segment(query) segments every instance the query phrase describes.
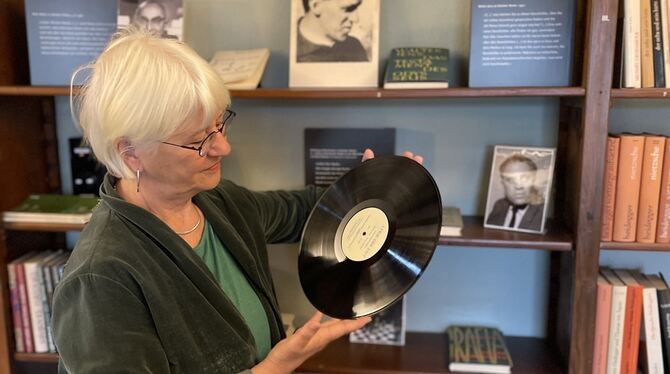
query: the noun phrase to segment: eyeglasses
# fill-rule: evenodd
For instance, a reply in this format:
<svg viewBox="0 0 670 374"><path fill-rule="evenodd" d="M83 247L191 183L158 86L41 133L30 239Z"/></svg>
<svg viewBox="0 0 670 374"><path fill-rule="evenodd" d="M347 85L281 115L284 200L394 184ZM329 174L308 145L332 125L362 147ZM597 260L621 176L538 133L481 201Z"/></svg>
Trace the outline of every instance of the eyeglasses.
<svg viewBox="0 0 670 374"><path fill-rule="evenodd" d="M233 119L236 115L236 113L230 109L226 109L223 115L223 119L215 125L217 126L216 130L208 134L202 141L198 142L193 142L193 144L198 143L200 144L197 147L193 146L176 144L168 142L161 142L161 143L178 147L197 151L200 157L204 157L208 152L211 148L213 142L217 133L221 133L225 137L227 136L227 132Z"/></svg>

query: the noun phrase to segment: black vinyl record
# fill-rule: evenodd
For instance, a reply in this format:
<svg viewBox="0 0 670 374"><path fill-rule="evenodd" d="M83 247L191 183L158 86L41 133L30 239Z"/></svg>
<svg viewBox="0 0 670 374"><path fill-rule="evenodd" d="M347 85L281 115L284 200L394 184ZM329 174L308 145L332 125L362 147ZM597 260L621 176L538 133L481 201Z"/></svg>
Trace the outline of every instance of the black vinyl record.
<svg viewBox="0 0 670 374"><path fill-rule="evenodd" d="M301 285L309 301L320 311L329 316L342 319L349 319L377 313L392 304L406 293L424 272L438 243L441 224L442 207L440 194L435 182L427 170L418 163L408 158L399 156L379 156L364 162L344 175L328 188L311 212L302 236L298 266Z"/></svg>

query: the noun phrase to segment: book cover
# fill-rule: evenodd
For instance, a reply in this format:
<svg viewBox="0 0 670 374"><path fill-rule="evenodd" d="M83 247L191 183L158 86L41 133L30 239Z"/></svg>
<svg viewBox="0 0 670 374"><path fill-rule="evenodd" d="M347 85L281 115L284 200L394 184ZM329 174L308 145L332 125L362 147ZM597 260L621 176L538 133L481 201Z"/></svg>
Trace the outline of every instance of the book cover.
<svg viewBox="0 0 670 374"><path fill-rule="evenodd" d="M667 285L667 284L662 275L649 274L647 277L656 289L659 311L659 315L661 336L661 340L663 352L664 368L670 368L670 290Z"/></svg>
<svg viewBox="0 0 670 374"><path fill-rule="evenodd" d="M610 328L608 342L607 365L607 373L624 373L622 365L622 353L624 341L624 331L626 311L627 291L627 287L615 274L611 269L601 267L600 272L605 279L612 285L612 302L610 314Z"/></svg>
<svg viewBox="0 0 670 374"><path fill-rule="evenodd" d="M502 332L496 328L491 327L454 325L447 328L447 332L449 339L449 370L452 371L486 373L510 373L513 365L512 358L507 347Z"/></svg>
<svg viewBox="0 0 670 374"><path fill-rule="evenodd" d="M270 50L267 48L257 48L259 49L236 50L222 50L216 52L210 62L213 68L221 77L228 89L241 90L256 89L259 85L270 55Z"/></svg>
<svg viewBox="0 0 670 374"><path fill-rule="evenodd" d="M79 67L92 62L103 49L116 29L117 6L115 1L63 0L58 1L48 0L25 0L25 10L28 46L31 85L68 86L73 72Z"/></svg>
<svg viewBox="0 0 670 374"><path fill-rule="evenodd" d="M612 298L612 286L602 275L598 275L597 284L596 324L594 336L594 354L592 374L605 374L607 367L607 357L609 337L610 321Z"/></svg>
<svg viewBox="0 0 670 374"><path fill-rule="evenodd" d="M613 136L608 136L606 146L606 151L605 170L603 188L602 216L601 221L601 241L612 241L613 229L614 212L616 188L616 182L618 166L620 138Z"/></svg>
<svg viewBox="0 0 670 374"><path fill-rule="evenodd" d="M627 287L627 292L623 342L621 364L621 372L629 374L637 374L637 370L641 325L643 288L634 278L628 270L624 269L614 269L615 273Z"/></svg>
<svg viewBox="0 0 670 374"><path fill-rule="evenodd" d="M624 87L629 88L642 88L642 72L641 49L641 0L622 0L624 4L623 52L624 58L623 64L624 72Z"/></svg>
<svg viewBox="0 0 670 374"><path fill-rule="evenodd" d="M472 0L471 6L470 54L469 63L469 87L571 86L575 2L571 0L529 0L522 3L509 1L489 0Z"/></svg>
<svg viewBox="0 0 670 374"><path fill-rule="evenodd" d="M461 214L460 209L456 207L443 207L442 214L442 224L440 234L442 236L462 236L463 220Z"/></svg>
<svg viewBox="0 0 670 374"><path fill-rule="evenodd" d="M306 128L304 132L304 140L305 170L306 184L312 184L317 186L326 187L333 183L341 176L361 162L362 155L366 148L373 149L376 155L390 155L395 154L395 141L396 133L395 129L388 128Z"/></svg>
<svg viewBox="0 0 670 374"><path fill-rule="evenodd" d="M658 215L658 221L656 235L656 243L670 243L670 142L666 138L666 143L663 161L661 182Z"/></svg>
<svg viewBox="0 0 670 374"><path fill-rule="evenodd" d="M654 87L659 88L665 88L665 72L664 51L664 47L662 17L661 3L666 1L664 0L652 0L651 5L652 38L654 74Z"/></svg>
<svg viewBox="0 0 670 374"><path fill-rule="evenodd" d="M652 29L651 0L640 0L641 2L640 17L641 15L640 24L641 62L642 72L642 88L649 88L654 87L654 65L653 54Z"/></svg>
<svg viewBox="0 0 670 374"><path fill-rule="evenodd" d="M387 89L435 88L448 88L448 74L449 50L445 48L413 47L401 47L397 48L393 48L387 62L384 78L383 87Z"/></svg>
<svg viewBox="0 0 670 374"><path fill-rule="evenodd" d="M656 239L656 233L658 218L658 213L665 146L665 137L661 136L646 135L645 139L641 180L640 195L636 235L636 241L644 243L654 243Z"/></svg>
<svg viewBox="0 0 670 374"><path fill-rule="evenodd" d="M404 346L406 330L405 324L406 316L406 301L404 296L401 299L382 311L372 316L372 321L360 329L349 334L349 341L353 343L360 343L390 345Z"/></svg>
<svg viewBox="0 0 670 374"><path fill-rule="evenodd" d="M2 213L4 222L38 222L61 223L86 223L90 219L93 210L97 205L99 201L97 197L90 197L67 195L43 194L29 195L18 207Z"/></svg>
<svg viewBox="0 0 670 374"><path fill-rule="evenodd" d="M642 161L644 146L644 136L640 135L626 134L621 134L621 138L618 170L617 175L613 233L613 240L623 242L634 242L636 238L637 223L642 167Z"/></svg>
<svg viewBox="0 0 670 374"><path fill-rule="evenodd" d="M638 271L632 271L632 274L638 283L642 285L643 291L642 325L640 347L640 355L639 362L645 374L664 374L660 324L657 294L654 284L644 275Z"/></svg>

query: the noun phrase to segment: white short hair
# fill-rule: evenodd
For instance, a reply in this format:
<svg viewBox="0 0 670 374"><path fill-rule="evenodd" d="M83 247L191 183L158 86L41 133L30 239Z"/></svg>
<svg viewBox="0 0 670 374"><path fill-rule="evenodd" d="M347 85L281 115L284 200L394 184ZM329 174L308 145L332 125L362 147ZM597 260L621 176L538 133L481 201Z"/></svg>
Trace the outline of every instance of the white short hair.
<svg viewBox="0 0 670 374"><path fill-rule="evenodd" d="M185 123L201 115L203 129L207 128L220 113L230 105L230 96L221 79L208 63L185 43L172 39L162 39L148 32L131 27L118 32L91 66L90 78L82 87L77 99L79 104L79 123L98 160L105 165L111 174L123 178L134 178L135 171L129 169L123 161L122 155L116 148L116 141L126 138L134 147L152 148L180 130Z"/></svg>

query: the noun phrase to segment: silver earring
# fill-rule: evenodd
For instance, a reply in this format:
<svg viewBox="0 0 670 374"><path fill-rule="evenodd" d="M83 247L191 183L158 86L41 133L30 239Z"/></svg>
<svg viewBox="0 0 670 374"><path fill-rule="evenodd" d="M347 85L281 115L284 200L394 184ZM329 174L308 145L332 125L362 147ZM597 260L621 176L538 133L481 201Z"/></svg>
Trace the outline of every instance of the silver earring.
<svg viewBox="0 0 670 374"><path fill-rule="evenodd" d="M136 177L137 183L136 188L136 192L139 192L140 190L140 169L137 169L136 172Z"/></svg>

